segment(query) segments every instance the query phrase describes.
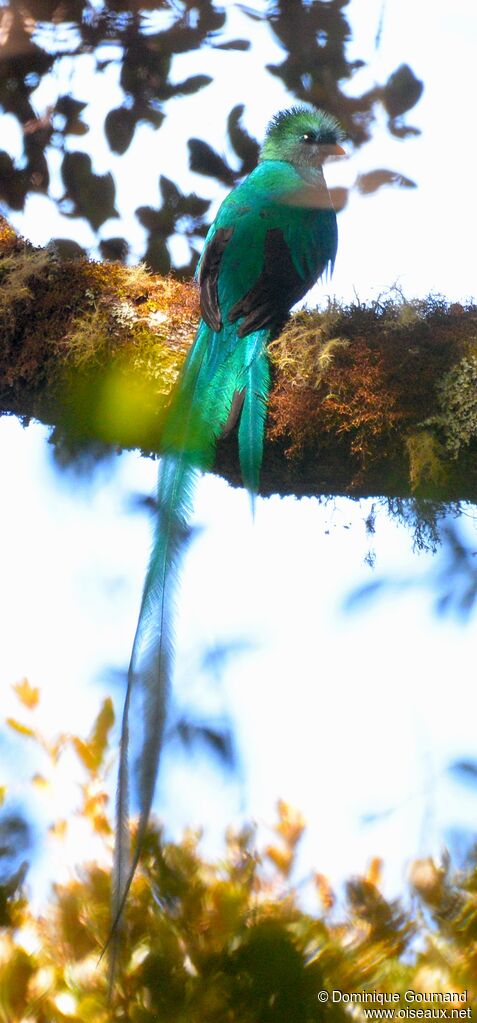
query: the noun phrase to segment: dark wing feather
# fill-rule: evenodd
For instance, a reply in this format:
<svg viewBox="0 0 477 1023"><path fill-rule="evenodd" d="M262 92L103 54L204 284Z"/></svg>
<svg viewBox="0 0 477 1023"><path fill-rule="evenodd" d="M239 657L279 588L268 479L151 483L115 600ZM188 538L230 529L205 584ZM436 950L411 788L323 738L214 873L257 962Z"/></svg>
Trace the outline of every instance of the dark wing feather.
<svg viewBox="0 0 477 1023"><path fill-rule="evenodd" d="M269 328L275 331L281 328L292 306L305 295L316 279L316 272L304 279L296 268L281 229L273 228L267 231L265 240L263 269L255 285L230 310L229 321L234 322L241 317L245 317L237 330L237 336L243 337L255 330Z"/></svg>
<svg viewBox="0 0 477 1023"><path fill-rule="evenodd" d="M233 227L219 228L208 243L201 260L198 280L200 289L200 308L202 317L208 326L215 332L219 332L222 327L222 320L218 300L217 286L221 260L225 249L233 233Z"/></svg>

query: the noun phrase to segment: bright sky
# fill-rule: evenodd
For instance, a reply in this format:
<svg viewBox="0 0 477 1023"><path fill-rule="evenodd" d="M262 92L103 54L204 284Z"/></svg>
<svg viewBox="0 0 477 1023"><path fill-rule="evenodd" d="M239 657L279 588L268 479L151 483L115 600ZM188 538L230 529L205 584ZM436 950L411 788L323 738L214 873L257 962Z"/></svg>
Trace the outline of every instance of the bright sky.
<svg viewBox="0 0 477 1023"><path fill-rule="evenodd" d="M276 799L286 798L304 812L309 826L300 864L301 877L315 867L338 882L378 854L385 856L389 888L400 889L408 857L439 852L449 830L474 827L477 793L459 787L445 771L452 759L474 756L473 630L433 619L427 596L413 592L383 600L352 616L343 613L343 601L353 587L372 575L364 560L370 545L363 523L368 507L341 500L327 506L292 499L259 501L255 523L251 523L247 496L216 479L205 479L197 494L196 518L207 526L192 546L183 577L179 609L176 698L180 705L231 714L241 755L240 776L227 780L203 757L165 755L156 807L173 835L190 823L205 826L208 848L217 851L225 825L246 815L266 828L274 821ZM1 507L3 623L0 676L6 714L18 711L8 686L24 675L43 690L45 727L88 731L102 694L113 690L110 668L122 670L127 664L149 545L149 521L128 509L131 493L153 491L156 466L133 455L121 457L113 475L103 474L88 488L70 487L52 470L43 429L0 421L0 453L4 491ZM352 86L358 90L385 78L404 60L425 83L424 98L406 120L422 129L422 135L405 143L391 138L383 127L364 151L328 169L329 183L352 183L359 172L386 166L418 181L416 191L386 189L366 200L355 194L340 219L340 248L330 294L367 300L397 282L410 297L437 290L454 300L470 296L474 286L472 204L475 168L474 135L470 130L475 12L467 1L386 0L381 49L373 49L382 0L352 0L349 12L356 30L352 53L370 62ZM214 84L176 109L221 151L223 116L236 101L246 101L249 130L260 136L270 114L288 102L277 80L256 68L281 56L264 26L257 27L229 3L230 37L257 31L250 75L244 72L244 55L211 50L206 59ZM218 199L215 183L188 174L185 139L177 146L173 113L159 133L142 128L129 152L117 196L125 218L105 225L103 237L123 233L140 249L142 236L130 213L140 204L158 205L157 172ZM378 571L422 571L427 558L412 556L410 534L380 514L374 541ZM81 81L95 127L90 140L97 172L114 171L118 163L100 139L104 114L121 95L109 71L107 89L89 80L85 58ZM205 646L242 640L252 646L228 663L219 686L196 667ZM41 197L31 198L22 230L37 242L68 234ZM25 743L4 748L15 761L14 797L21 799L36 765L25 757ZM76 796L74 773L64 770L56 788L57 806L69 815ZM42 833L38 838L50 876L57 876L67 855ZM177 80L197 69L193 54L176 59ZM395 810L363 828L361 817ZM47 84L36 98L39 111L49 102ZM92 242L86 223L77 234L82 245ZM78 837L73 828L69 849L78 857ZM66 63L59 73L67 80L72 70ZM322 287L308 301L321 300ZM186 254L176 240L178 259Z"/></svg>

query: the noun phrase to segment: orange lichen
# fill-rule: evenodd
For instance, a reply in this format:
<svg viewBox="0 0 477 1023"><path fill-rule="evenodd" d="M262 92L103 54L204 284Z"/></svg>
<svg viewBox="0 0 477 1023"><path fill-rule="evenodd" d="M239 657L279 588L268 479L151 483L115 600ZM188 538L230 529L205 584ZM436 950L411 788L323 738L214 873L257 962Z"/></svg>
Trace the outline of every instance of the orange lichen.
<svg viewBox="0 0 477 1023"><path fill-rule="evenodd" d="M287 327L272 349L272 358L279 371L270 404L270 434L273 439L284 438L289 458L318 456L332 446L353 462L355 483L359 484L369 465L405 459L407 437L435 410L438 383L461 358L469 339L469 316L463 316L461 310L450 309L440 300L430 298L421 302L349 307L341 310L334 306L324 313L301 314L302 334L297 362L292 348L297 341L296 326ZM329 356L324 365L323 354L328 349Z"/></svg>

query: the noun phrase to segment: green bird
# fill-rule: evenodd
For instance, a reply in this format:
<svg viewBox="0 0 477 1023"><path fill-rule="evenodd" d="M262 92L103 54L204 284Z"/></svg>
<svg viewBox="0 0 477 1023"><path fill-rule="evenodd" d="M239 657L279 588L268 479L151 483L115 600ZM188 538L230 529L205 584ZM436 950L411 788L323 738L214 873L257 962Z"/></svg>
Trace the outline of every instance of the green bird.
<svg viewBox="0 0 477 1023"><path fill-rule="evenodd" d="M198 473L212 468L217 440L238 423L238 446L243 483L253 498L258 492L269 384L268 343L278 334L292 307L326 271L332 272L337 249L336 219L322 170L326 157L343 154L341 127L331 115L311 107L299 106L278 113L269 124L256 169L224 200L208 233L197 271L202 318L170 403L161 440L161 457L157 495L158 511L156 528L130 663L122 727L117 806L117 830L113 886L112 935L116 933L144 839L152 803L163 738L173 656L172 608L178 567L188 539L193 488ZM128 818L128 737L131 700L141 705L133 727L141 729L139 762L134 772L140 808L134 853L130 856Z"/></svg>

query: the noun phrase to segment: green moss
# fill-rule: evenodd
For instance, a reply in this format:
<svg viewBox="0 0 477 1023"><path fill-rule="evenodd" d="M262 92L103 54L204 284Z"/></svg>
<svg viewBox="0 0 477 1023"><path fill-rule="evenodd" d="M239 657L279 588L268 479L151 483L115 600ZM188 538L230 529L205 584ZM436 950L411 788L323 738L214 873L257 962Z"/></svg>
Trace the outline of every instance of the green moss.
<svg viewBox="0 0 477 1023"><path fill-rule="evenodd" d="M38 250L15 235L0 219L0 389L4 410L55 423L54 443L77 453L92 445L113 444L152 450L157 443L160 415L194 335L198 317L197 289L194 285L155 276L142 265L133 268L111 263L100 264L86 259L61 260L53 250Z"/></svg>
<svg viewBox="0 0 477 1023"><path fill-rule="evenodd" d="M409 471L411 490L415 492L425 486L438 487L444 485L448 475L445 459L445 450L434 433L429 430L416 430L407 437L406 444L409 457Z"/></svg>
<svg viewBox="0 0 477 1023"><path fill-rule="evenodd" d="M477 353L471 349L457 365L453 366L436 388L440 413L429 419L428 424L438 427L443 435L446 449L451 458L457 459L462 448L466 447L477 438Z"/></svg>
<svg viewBox="0 0 477 1023"><path fill-rule="evenodd" d="M286 375L288 381L295 387L311 387L318 390L325 374L338 350L349 345L349 341L343 338L334 336L335 329L341 310L335 303L331 304L324 312L300 312L294 315L278 338L270 344L268 349L271 362L280 372Z"/></svg>
<svg viewBox="0 0 477 1023"><path fill-rule="evenodd" d="M30 250L26 247L5 257L0 262L0 311L3 318L7 317L11 320L16 304L32 297L31 282L43 274L50 260L49 254L43 250Z"/></svg>
<svg viewBox="0 0 477 1023"><path fill-rule="evenodd" d="M450 457L477 435L477 344L471 340L476 336L476 307L450 304L438 295L408 302L392 291L388 297L367 305L357 302L345 307L332 302L325 311L299 312L286 326L281 336L270 347L271 360L276 370L275 385L270 401L269 434L274 441L285 441L285 453L290 459L329 464L337 476L346 465L348 493L363 491L366 484L374 494L377 480L385 488L436 493L439 488L446 490L451 476Z"/></svg>

